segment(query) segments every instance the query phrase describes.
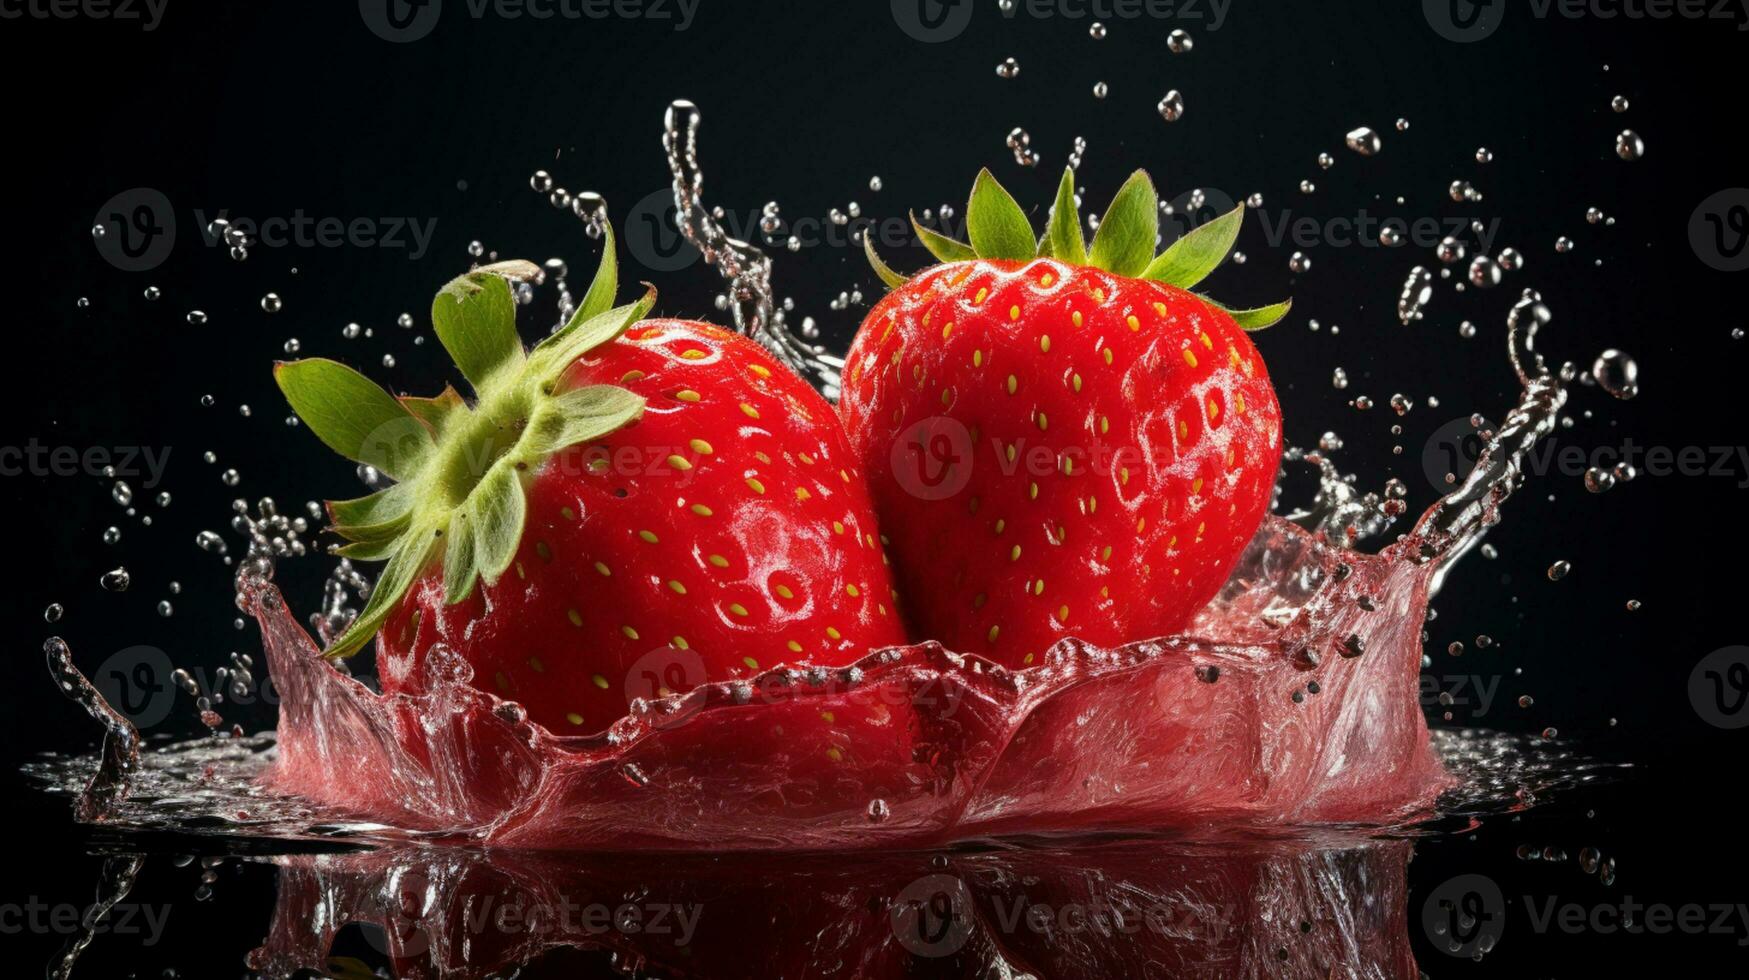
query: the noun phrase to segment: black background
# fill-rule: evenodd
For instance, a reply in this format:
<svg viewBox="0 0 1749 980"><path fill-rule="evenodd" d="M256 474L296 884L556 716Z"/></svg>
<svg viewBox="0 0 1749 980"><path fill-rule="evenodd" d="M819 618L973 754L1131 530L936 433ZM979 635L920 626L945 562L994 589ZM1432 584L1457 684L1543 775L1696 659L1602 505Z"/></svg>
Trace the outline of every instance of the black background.
<svg viewBox="0 0 1749 980"><path fill-rule="evenodd" d="M1689 243L1689 216L1706 196L1746 181L1738 99L1749 38L1734 21L1538 16L1514 2L1494 35L1467 45L1440 37L1417 3L1234 3L1218 30L1207 20L1109 19L1109 37L1092 41L1086 19L999 16L995 0L977 0L971 28L947 43L922 43L901 31L887 2L701 2L689 30L664 20L471 17L453 0L430 37L395 45L371 33L353 2L169 3L158 29L85 17L0 19L0 72L6 91L5 369L0 446L168 447L166 482L138 495L152 527L121 514L100 478L19 475L0 478L12 570L4 604L13 675L2 696L12 730L3 755L14 840L47 862L0 875L0 901L87 901L96 863L61 804L26 789L15 766L35 752L87 748L97 729L54 691L40 663L44 605L66 604L62 633L87 671L121 648L143 643L209 669L255 640L231 628L227 570L192 544L197 529L224 530L230 498L270 495L287 504L353 493L357 482L302 429L290 429L267 368L294 336L306 353L340 357L403 390L435 391L446 377L437 344L415 345L432 291L467 265L473 239L504 257L568 257L581 279L599 247L527 182L542 167L567 189L603 193L616 220L668 183L659 141L664 106L680 96L701 104L707 197L743 227L773 198L791 220L857 203L875 219L962 201L977 167L989 165L1026 205L1043 205L1075 135L1090 143L1079 179L1096 211L1131 169L1146 166L1169 198L1196 187L1265 195L1264 217L1499 218L1498 240L1528 257L1498 290L1457 294L1444 284L1424 323L1399 326L1394 299L1411 265L1438 265L1430 249L1316 246L1301 277L1255 219L1210 291L1239 306L1295 296L1294 316L1259 339L1282 396L1290 441L1306 445L1333 429L1348 442L1340 461L1369 487L1401 475L1417 512L1435 493L1421 469L1428 436L1476 410L1497 419L1516 394L1504 347L1504 314L1520 287L1539 288L1556 315L1541 348L1585 366L1606 346L1635 355L1644 393L1629 403L1577 386L1562 446L1742 447L1743 278L1705 266ZM1621 894L1673 904L1749 901L1737 806L1747 732L1720 730L1698 717L1686 691L1690 669L1711 650L1741 642L1744 459L1727 475L1651 476L1595 497L1571 473L1542 476L1507 506L1494 561L1472 555L1437 602L1433 677L1492 676L1499 692L1477 725L1523 732L1554 726L1587 753L1636 767L1618 783L1466 838L1425 844L1411 869L1413 896L1455 871L1482 868L1516 884L1515 844L1604 847L1621 865L1613 893L1569 874L1523 885L1586 902ZM1430 975L1576 975L1584 964L1745 963L1738 936L1535 935L1520 930L1479 967L1417 946ZM259 247L241 264L201 241L193 212L436 221L430 252L415 262L402 247ZM179 965L189 975L235 975L265 920L257 900L191 906L158 949L94 948L90 976ZM101 259L88 232L107 199L136 186L164 192L180 226L170 259L151 272L123 273ZM839 291L876 286L855 248L830 244L776 256L776 286L842 346L862 311L827 308ZM662 314L713 318L718 279L702 262L674 272L644 269L630 228L624 278L656 282ZM1366 160L1342 148L1343 133L1364 123L1382 132L1384 152ZM1002 141L1021 125L1044 160L1034 171L1016 166ZM1646 139L1644 160L1618 160L1613 137L1629 125ZM1185 92L1185 118L1168 126L1153 108L1168 87ZM285 577L307 604L323 571L312 561ZM103 593L96 578L120 563L134 572L129 593ZM1452 661L1445 645L1483 632L1499 642ZM23 934L27 971L62 939ZM1196 37L1192 54L1169 55L1164 36L1178 26ZM1445 187L1471 179L1485 199L1458 206ZM184 587L170 619L153 612L174 579ZM921 249L888 246L894 266L922 266ZM259 872L231 893L253 899L272 888ZM1400 421L1383 404L1396 391L1417 403ZM342 340L347 321L373 328L373 339ZM1021 76L1002 81L993 68L1012 55ZM1559 558L1574 568L1559 584L1543 574ZM228 717L259 728L272 714L242 711ZM158 883L175 896L194 887L188 876ZM1584 221L1593 205L1617 219L1612 227ZM274 316L258 305L269 290L285 299ZM166 729L194 728L184 703Z"/></svg>

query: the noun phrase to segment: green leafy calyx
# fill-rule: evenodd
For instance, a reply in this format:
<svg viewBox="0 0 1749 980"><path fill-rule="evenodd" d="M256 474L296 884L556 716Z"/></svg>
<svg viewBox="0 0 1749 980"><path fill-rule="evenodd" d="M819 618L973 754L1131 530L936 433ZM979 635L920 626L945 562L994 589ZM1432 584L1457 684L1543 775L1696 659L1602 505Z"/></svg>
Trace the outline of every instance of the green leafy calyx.
<svg viewBox="0 0 1749 980"><path fill-rule="evenodd" d="M362 649L422 573L441 562L446 603L466 601L480 580L492 585L510 567L521 539L526 515L526 481L555 452L608 435L641 417L645 399L615 385L564 388L561 378L578 357L614 339L649 312L656 300L653 288L632 304L609 308L618 285L614 237L608 229L601 265L586 296L566 325L529 350L516 334L514 282L536 278L539 268L522 260L481 267L448 283L436 296L431 312L435 333L476 395L471 403L451 386L434 398L396 397L348 366L318 358L276 364L275 379L295 412L321 441L347 459L371 466L398 482L366 497L328 503L332 531L345 541L335 553L360 561L387 561L362 611L325 653L345 657Z"/></svg>
<svg viewBox="0 0 1749 980"><path fill-rule="evenodd" d="M979 172L965 213L969 243L963 243L922 226L913 215L912 224L924 247L942 263L987 259L1027 260L1043 257L1074 265L1093 266L1122 276L1152 280L1189 290L1218 268L1232 252L1242 223L1244 205L1190 231L1156 256L1155 250L1159 232L1159 198L1146 171L1136 170L1122 186L1104 216L1090 245L1084 241L1074 188L1074 170L1065 168L1043 236L1036 237L1024 210L987 169ZM1231 315L1243 330L1260 330L1282 320L1291 308L1291 300L1250 310L1232 310L1199 294L1199 298ZM890 288L900 288L908 279L887 266L877 255L872 242L865 236L865 252L878 277Z"/></svg>

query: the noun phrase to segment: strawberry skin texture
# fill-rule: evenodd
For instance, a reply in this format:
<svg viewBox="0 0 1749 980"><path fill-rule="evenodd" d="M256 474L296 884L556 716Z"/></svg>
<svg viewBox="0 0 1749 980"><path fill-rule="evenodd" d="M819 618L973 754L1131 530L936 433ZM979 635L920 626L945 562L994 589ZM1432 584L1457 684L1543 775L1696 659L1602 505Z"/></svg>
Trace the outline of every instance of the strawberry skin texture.
<svg viewBox="0 0 1749 980"><path fill-rule="evenodd" d="M424 690L427 653L437 642L449 645L473 666L474 685L521 704L533 719L560 735L596 734L627 713L629 698L682 692L701 683L748 678L786 661L837 667L905 640L864 479L829 403L754 342L706 323L650 319L573 363L559 387L616 384L648 399L641 420L602 439L556 453L525 477L528 523L508 572L455 606L445 604L442 569L434 566L415 582L378 636L378 664L385 694ZM813 733L821 739L846 742L871 719L843 718L838 731Z"/></svg>
<svg viewBox="0 0 1749 980"><path fill-rule="evenodd" d="M914 635L1017 668L1040 662L1049 646L1070 636L1107 646L1179 631L1218 591L1270 506L1281 449L1280 410L1260 354L1230 316L1178 287L1050 260L977 260L935 266L903 284L874 306L851 348L840 409L853 449L864 462ZM936 435L920 449L918 431ZM915 492L921 485L953 493Z"/></svg>

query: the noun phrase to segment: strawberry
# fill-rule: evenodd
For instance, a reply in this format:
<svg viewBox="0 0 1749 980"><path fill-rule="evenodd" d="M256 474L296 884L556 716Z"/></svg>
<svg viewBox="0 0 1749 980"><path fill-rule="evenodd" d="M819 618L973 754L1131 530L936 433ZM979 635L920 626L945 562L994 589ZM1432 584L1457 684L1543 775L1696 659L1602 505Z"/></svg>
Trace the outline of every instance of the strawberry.
<svg viewBox="0 0 1749 980"><path fill-rule="evenodd" d="M969 246L917 227L926 247L943 262L907 280L888 269L869 246L869 260L892 291L871 310L850 350L840 407L853 449L863 459L915 634L1016 668L1035 663L1055 642L1071 636L1105 646L1179 631L1215 595L1269 508L1281 450L1280 413L1264 364L1245 331L1270 325L1287 314L1289 303L1234 313L1188 290L1226 258L1240 229L1243 207L1193 230L1157 257L1158 199L1148 176L1139 171L1121 188L1089 248L1083 244L1070 170L1063 176L1047 234L1037 241L1021 208L986 170L977 179L967 211Z"/></svg>
<svg viewBox="0 0 1749 980"><path fill-rule="evenodd" d="M537 274L527 262L500 263L455 279L438 294L431 311L436 332L477 395L471 404L451 388L432 399L393 397L349 368L320 358L277 365L276 379L299 417L328 446L399 481L368 497L328 505L343 556L388 561L362 612L325 653L348 657L375 636L384 694L426 691L434 644L445 644L464 658L478 687L523 705L531 719L562 735L596 734L627 713L629 700L683 692L702 683L749 678L787 661L837 667L904 639L863 476L829 403L754 342L706 323L641 319L655 298L608 310L617 275L611 233L601 269L579 310L565 327L528 351L517 338L512 280ZM821 730L790 734L825 757L877 728L905 737L889 706L873 705L853 718L803 719Z"/></svg>

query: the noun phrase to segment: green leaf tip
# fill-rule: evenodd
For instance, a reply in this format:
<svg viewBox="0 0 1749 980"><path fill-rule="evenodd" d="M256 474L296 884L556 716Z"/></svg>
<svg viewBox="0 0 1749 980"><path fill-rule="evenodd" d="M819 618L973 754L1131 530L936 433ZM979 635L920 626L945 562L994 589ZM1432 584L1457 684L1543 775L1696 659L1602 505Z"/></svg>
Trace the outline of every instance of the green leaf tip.
<svg viewBox="0 0 1749 980"><path fill-rule="evenodd" d="M966 211L967 231L973 249L979 258L1027 260L1037 256L1036 239L1024 210L987 168L978 173Z"/></svg>
<svg viewBox="0 0 1749 980"><path fill-rule="evenodd" d="M1071 168L1065 167L1040 249L1040 253L1067 263L1078 265L1087 263L1087 252L1077 205L1074 184L1075 171Z"/></svg>
<svg viewBox="0 0 1749 980"><path fill-rule="evenodd" d="M893 270L880 258L874 247L871 229L865 229L862 234L865 254L868 262L878 278L890 289L896 289L902 287L907 279Z"/></svg>
<svg viewBox="0 0 1749 980"><path fill-rule="evenodd" d="M1158 237L1158 198L1152 181L1144 171L1138 170L1123 184L1101 221L1088 255L1089 264L1121 276L1136 277L1150 264Z"/></svg>
<svg viewBox="0 0 1749 980"><path fill-rule="evenodd" d="M1237 325L1247 332L1261 331L1278 323L1288 315L1292 307L1292 299L1262 307L1240 310L1230 309L1205 297L1200 297L1233 318Z"/></svg>
<svg viewBox="0 0 1749 980"><path fill-rule="evenodd" d="M1142 277L1187 289L1199 283L1223 263L1231 253L1242 225L1245 206L1241 203L1231 211L1192 230L1171 245L1148 265Z"/></svg>
<svg viewBox="0 0 1749 980"><path fill-rule="evenodd" d="M349 459L372 466L399 482L366 497L329 503L330 529L345 542L333 551L355 561L387 561L363 610L324 653L331 657L351 656L368 643L411 587L429 568L441 567L446 604L466 602L482 583L495 584L513 562L524 532L527 508L525 480L556 452L609 435L642 417L645 399L614 384L564 388L564 374L579 357L614 340L653 309L657 297L652 286L634 303L612 307L619 280L615 238L608 228L600 265L590 288L566 326L527 351L516 332L513 282L534 281L542 273L537 265L519 260L495 263L457 277L442 288L432 303L434 329L475 393L471 402L450 386L435 397L394 396L350 367L320 357L275 365L275 379L294 411L324 444Z"/></svg>

